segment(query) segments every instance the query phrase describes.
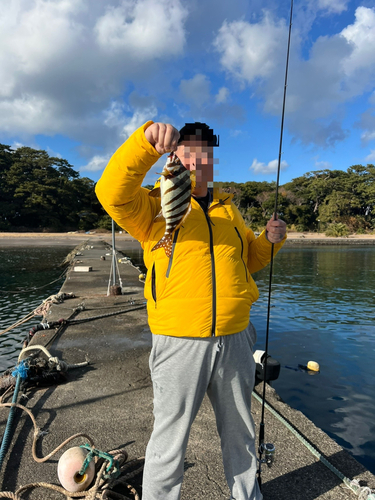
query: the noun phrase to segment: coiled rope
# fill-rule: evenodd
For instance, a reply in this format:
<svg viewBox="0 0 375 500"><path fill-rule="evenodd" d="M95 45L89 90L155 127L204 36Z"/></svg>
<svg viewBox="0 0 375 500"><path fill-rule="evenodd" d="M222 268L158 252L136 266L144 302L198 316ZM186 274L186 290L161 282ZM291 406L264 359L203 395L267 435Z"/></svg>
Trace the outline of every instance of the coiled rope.
<svg viewBox="0 0 375 500"><path fill-rule="evenodd" d="M107 466L106 460L99 469L94 485L89 490L80 492L73 493L66 490L60 486L44 482L39 482L31 483L20 488L15 493L9 492L0 492L0 498L9 498L15 500L21 500L22 493L28 490L40 487L52 490L60 493L70 500L73 498L83 498L87 500L108 500L115 498L119 500L133 500L124 494L111 491L115 487L121 485L134 495L134 500L141 500L135 488L128 484L128 481L133 478L143 470L144 457L127 462L128 454L124 449L114 450L109 452L120 464L120 477L108 480L104 478ZM47 455L44 457L38 457L36 451L36 445L38 438L44 434L38 426L35 418L30 410L24 406L16 403L1 403L0 407L19 408L27 413L31 419L34 427L34 434L32 446L32 455L34 460L38 463L42 463L48 460L71 441L81 437L89 441L92 448L95 448L94 443L91 437L84 433L78 433L73 435L67 439ZM138 469L126 472L135 465L139 465Z"/></svg>

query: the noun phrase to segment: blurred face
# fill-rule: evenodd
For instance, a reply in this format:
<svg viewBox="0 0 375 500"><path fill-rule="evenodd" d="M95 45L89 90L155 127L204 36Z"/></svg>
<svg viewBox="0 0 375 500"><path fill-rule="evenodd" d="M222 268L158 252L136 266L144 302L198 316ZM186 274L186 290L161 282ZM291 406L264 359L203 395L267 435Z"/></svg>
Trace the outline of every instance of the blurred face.
<svg viewBox="0 0 375 500"><path fill-rule="evenodd" d="M196 179L196 185L193 194L198 197L207 195L207 187L212 186L213 178L213 167L214 163L213 154L213 147L207 146L207 141L201 141L198 136L190 136L188 140L184 140L178 147L176 153L184 166L189 170L194 172Z"/></svg>

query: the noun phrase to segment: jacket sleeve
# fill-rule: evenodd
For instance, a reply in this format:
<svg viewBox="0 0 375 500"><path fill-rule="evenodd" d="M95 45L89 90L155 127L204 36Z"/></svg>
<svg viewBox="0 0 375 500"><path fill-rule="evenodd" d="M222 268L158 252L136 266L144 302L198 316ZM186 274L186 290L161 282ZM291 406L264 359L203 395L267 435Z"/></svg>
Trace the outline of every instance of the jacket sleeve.
<svg viewBox="0 0 375 500"><path fill-rule="evenodd" d="M255 273L263 268L270 262L271 258L271 253L272 243L267 240L265 229L257 238L251 229L247 228L248 254L248 261L247 266L251 274ZM286 235L280 243L274 244L274 257L283 245L287 237Z"/></svg>
<svg viewBox="0 0 375 500"><path fill-rule="evenodd" d="M117 223L141 243L147 240L154 219L160 210L160 199L148 196L149 191L141 186L146 174L151 167L161 156L146 139L144 132L153 122L149 121L134 132L129 138L114 154L109 162L95 188L97 197L105 210Z"/></svg>

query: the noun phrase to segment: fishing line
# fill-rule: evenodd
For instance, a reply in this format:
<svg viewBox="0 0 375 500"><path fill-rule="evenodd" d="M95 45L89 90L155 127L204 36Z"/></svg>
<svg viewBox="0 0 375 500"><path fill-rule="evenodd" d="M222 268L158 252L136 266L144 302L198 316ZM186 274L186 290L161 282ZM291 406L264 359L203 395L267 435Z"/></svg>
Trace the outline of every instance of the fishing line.
<svg viewBox="0 0 375 500"><path fill-rule="evenodd" d="M264 376L263 387L262 404L261 419L259 435L259 458L258 481L261 489L261 470L262 456L264 449L264 439L265 433L264 424L265 402L267 362L268 354L269 332L271 299L273 270L274 250L274 243L272 243L271 250L270 270L269 279L268 300L267 315L266 336L264 360ZM282 147L284 124L285 110L289 60L290 47L292 23L293 11L293 0L291 0L290 11L289 31L288 38L285 73L285 77L282 109L280 137L277 174L277 178L275 196L274 216L277 217L278 197L280 175L281 163Z"/></svg>

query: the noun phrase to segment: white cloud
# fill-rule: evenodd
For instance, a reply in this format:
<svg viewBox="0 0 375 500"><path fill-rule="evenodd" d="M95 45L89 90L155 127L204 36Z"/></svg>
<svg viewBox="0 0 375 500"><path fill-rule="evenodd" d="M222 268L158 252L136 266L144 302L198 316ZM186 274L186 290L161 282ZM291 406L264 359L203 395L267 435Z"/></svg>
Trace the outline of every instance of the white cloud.
<svg viewBox="0 0 375 500"><path fill-rule="evenodd" d="M304 41L301 31L295 28L292 41L289 70L286 114L286 126L293 136L306 144L313 144L324 147L333 146L347 137L348 133L342 126L345 115L345 105L355 98L372 89L375 75L375 8L357 7L354 22L339 33L329 36L321 36L312 44L308 57L303 56ZM224 70L241 83L251 86L251 91L263 99L263 111L280 117L281 112L287 31L286 23L282 20L276 20L265 11L263 17L259 22L250 23L244 21L224 22L213 44L221 55L221 63ZM329 2L323 1L319 4L320 8L331 6L332 11L340 12L346 8L346 2L337 1Z"/></svg>
<svg viewBox="0 0 375 500"><path fill-rule="evenodd" d="M239 129L235 129L230 131L230 136L233 137L237 137L243 135L243 131Z"/></svg>
<svg viewBox="0 0 375 500"><path fill-rule="evenodd" d="M17 141L14 141L11 146L10 146L12 150L16 150L25 146L25 144L23 144Z"/></svg>
<svg viewBox="0 0 375 500"><path fill-rule="evenodd" d="M10 134L14 132L20 132L28 134L37 134L35 133L48 134L59 132L61 123L60 110L58 103L46 97L29 94L24 94L13 99L6 99L0 100L0 130L7 132Z"/></svg>
<svg viewBox="0 0 375 500"><path fill-rule="evenodd" d="M80 167L80 171L87 171L96 172L104 169L108 163L110 158L109 156L105 156L95 155L89 162L89 163L84 166Z"/></svg>
<svg viewBox="0 0 375 500"><path fill-rule="evenodd" d="M156 107L152 107L142 110L137 110L133 115L122 128L121 137L125 140L138 128L143 124L149 120L153 119L157 115L157 111Z"/></svg>
<svg viewBox="0 0 375 500"><path fill-rule="evenodd" d="M64 157L61 154L53 150L49 147L47 147L46 150L49 156L52 157L61 159Z"/></svg>
<svg viewBox="0 0 375 500"><path fill-rule="evenodd" d="M256 159L254 159L252 164L250 168L255 174L270 174L275 173L277 172L278 164L278 160L276 159L271 161L267 164L260 162ZM288 166L287 162L282 160L280 166L281 170L285 170Z"/></svg>
<svg viewBox="0 0 375 500"><path fill-rule="evenodd" d="M347 10L347 8L348 0L318 0L317 4L318 8L324 10L329 14L339 14Z"/></svg>
<svg viewBox="0 0 375 500"><path fill-rule="evenodd" d="M363 130L361 137L362 141L366 144L371 141L375 139L375 107L370 107L362 114L359 120L355 125L358 129L359 128ZM374 104L372 101L372 95L369 100L372 105Z"/></svg>
<svg viewBox="0 0 375 500"><path fill-rule="evenodd" d="M181 80L180 87L180 92L184 99L187 103L197 107L201 107L210 100L210 82L206 75L202 74L196 74L194 77L188 80Z"/></svg>
<svg viewBox="0 0 375 500"><path fill-rule="evenodd" d="M366 156L365 161L368 163L375 163L375 149L371 150L370 154Z"/></svg>
<svg viewBox="0 0 375 500"><path fill-rule="evenodd" d="M88 0L19 0L7 2L7 8L2 9L0 20L0 133L30 142L30 136L38 134L54 135L58 133L91 144L112 147L120 138L114 134L128 134L124 128L129 121L129 116L137 106L117 105L119 109L111 109L111 103L122 95L128 82L141 80L146 93L149 77L167 65L171 65L175 57L183 51L186 36L185 23L187 12L181 0L162 0L156 4L150 0L119 0L113 8L113 1L92 2Z"/></svg>
<svg viewBox="0 0 375 500"><path fill-rule="evenodd" d="M113 145L112 150L123 142L128 139L129 136L144 123L154 118L157 114L157 108L153 106L139 110L134 110L132 115L125 114L126 111L130 111L128 106L127 106L113 100L111 104L103 113L105 118L104 121L105 125L115 132L114 134L117 140L117 143ZM110 159L110 155L94 155L88 163L80 168L81 171L87 171L96 172L104 169ZM90 150L84 151L85 156L89 156Z"/></svg>
<svg viewBox="0 0 375 500"><path fill-rule="evenodd" d="M221 87L215 97L215 101L218 103L223 103L227 102L230 93L228 88L226 87Z"/></svg>
<svg viewBox="0 0 375 500"><path fill-rule="evenodd" d="M332 168L332 164L330 162L326 161L315 161L315 165L319 170L323 170L330 169Z"/></svg>
<svg viewBox="0 0 375 500"><path fill-rule="evenodd" d="M361 138L364 142L368 142L374 140L375 140L375 130L371 131L366 130L362 133Z"/></svg>
<svg viewBox="0 0 375 500"><path fill-rule="evenodd" d="M220 61L224 69L232 75L239 79L251 83L258 78L265 78L271 76L277 63L278 58L285 49L281 44L285 39L286 27L285 20L275 21L269 12L265 11L263 19L258 23L250 23L243 21L236 21L229 23L225 21L219 30L218 34L213 43L214 46L221 55Z"/></svg>
<svg viewBox="0 0 375 500"><path fill-rule="evenodd" d="M141 0L137 1L123 0L118 7L108 6L104 15L97 20L95 30L99 46L106 51L118 51L124 54L130 54L134 57L141 58L165 57L166 52L168 55L181 53L185 43L185 31L181 28L187 16L187 11L178 0L160 0L156 2L152 0Z"/></svg>
<svg viewBox="0 0 375 500"><path fill-rule="evenodd" d="M342 30L341 34L352 47L352 51L350 55L343 60L343 66L346 74L355 78L360 84L364 77L367 80L371 74L375 75L375 53L374 49L375 41L375 9L363 7L357 7L355 14L356 21ZM370 83L366 81L365 84Z"/></svg>

